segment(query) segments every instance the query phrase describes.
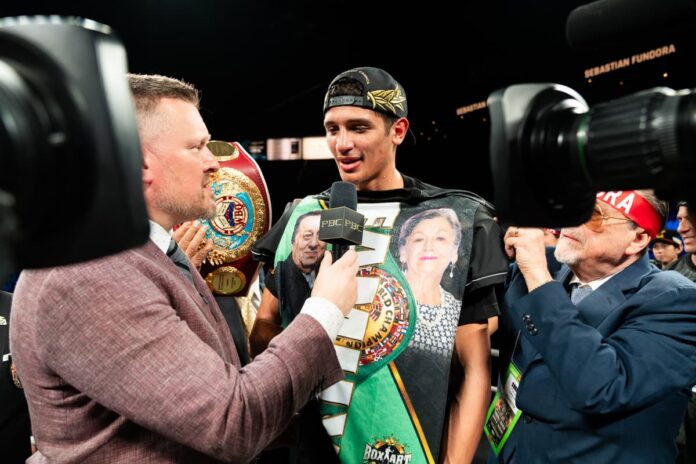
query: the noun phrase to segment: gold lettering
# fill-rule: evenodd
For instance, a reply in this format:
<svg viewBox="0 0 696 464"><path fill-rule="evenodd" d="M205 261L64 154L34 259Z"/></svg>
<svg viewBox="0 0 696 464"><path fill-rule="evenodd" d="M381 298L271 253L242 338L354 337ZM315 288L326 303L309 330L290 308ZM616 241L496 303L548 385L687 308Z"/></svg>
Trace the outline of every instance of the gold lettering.
<svg viewBox="0 0 696 464"><path fill-rule="evenodd" d="M487 101L480 101L475 103L458 108L457 107L456 114L458 117L464 114L483 109L487 107Z"/></svg>
<svg viewBox="0 0 696 464"><path fill-rule="evenodd" d="M676 48L674 44L669 44L650 50L621 59L590 68L584 70L584 76L586 79L621 69L626 67L662 57L676 52Z"/></svg>

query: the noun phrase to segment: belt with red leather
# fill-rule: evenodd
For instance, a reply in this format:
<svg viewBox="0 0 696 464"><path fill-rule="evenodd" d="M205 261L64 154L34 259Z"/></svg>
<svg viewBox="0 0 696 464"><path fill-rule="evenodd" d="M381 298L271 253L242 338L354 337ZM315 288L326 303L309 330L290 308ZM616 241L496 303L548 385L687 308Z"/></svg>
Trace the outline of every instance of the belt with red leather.
<svg viewBox="0 0 696 464"><path fill-rule="evenodd" d="M212 242L214 247L202 265L201 272L213 293L227 296L246 295L250 285L258 270L259 264L251 258L251 246L255 241L269 230L271 221L271 205L267 187L259 166L238 142L210 141L208 147L215 156L220 165L220 169L211 175L210 184L216 203L215 217L201 222L207 225L206 240Z"/></svg>

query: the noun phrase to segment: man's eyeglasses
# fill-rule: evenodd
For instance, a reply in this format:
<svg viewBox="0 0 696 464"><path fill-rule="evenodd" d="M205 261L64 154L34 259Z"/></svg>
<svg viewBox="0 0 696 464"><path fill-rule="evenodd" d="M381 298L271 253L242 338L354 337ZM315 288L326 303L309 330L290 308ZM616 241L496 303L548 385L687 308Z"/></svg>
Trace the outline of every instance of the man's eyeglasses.
<svg viewBox="0 0 696 464"><path fill-rule="evenodd" d="M585 224L589 229L595 232L599 232L603 225L604 221L611 219L621 221L625 221L632 222L632 220L628 218L624 217L620 217L606 216L603 212L600 205L596 204L593 212L591 217Z"/></svg>

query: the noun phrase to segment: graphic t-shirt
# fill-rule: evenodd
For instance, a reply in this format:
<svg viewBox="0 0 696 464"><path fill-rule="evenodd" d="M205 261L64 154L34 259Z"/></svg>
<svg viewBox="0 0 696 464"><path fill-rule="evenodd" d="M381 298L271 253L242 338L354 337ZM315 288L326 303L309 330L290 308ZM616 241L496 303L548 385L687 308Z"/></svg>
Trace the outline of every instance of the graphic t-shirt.
<svg viewBox="0 0 696 464"><path fill-rule="evenodd" d="M458 325L485 320L498 313L492 285L504 282L508 266L503 250L500 229L492 218L492 206L476 195L464 191L439 189L404 175L405 188L387 191L358 191L358 210L365 218L362 244L356 248L360 267L358 275L358 300L335 341L336 352L346 375L345 379L320 394L322 420L342 463L437 462L448 408L447 400L455 333ZM284 232L275 251L275 264L285 261L291 252L291 237L295 222L302 214L327 208L328 192L303 199L284 220Z"/></svg>

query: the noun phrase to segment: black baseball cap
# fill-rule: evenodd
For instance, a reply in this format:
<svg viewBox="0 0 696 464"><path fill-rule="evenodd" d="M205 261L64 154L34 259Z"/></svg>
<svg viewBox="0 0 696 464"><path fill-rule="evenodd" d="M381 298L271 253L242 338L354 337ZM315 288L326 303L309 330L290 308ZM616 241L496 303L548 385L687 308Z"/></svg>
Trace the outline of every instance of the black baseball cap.
<svg viewBox="0 0 696 464"><path fill-rule="evenodd" d="M334 78L328 88L324 101L323 110L324 114L330 108L338 106L356 106L384 113L398 118L407 117L408 111L406 94L402 86L388 73L381 69L373 67L358 67L341 73ZM347 84L342 91L336 91L337 84Z"/></svg>
<svg viewBox="0 0 696 464"><path fill-rule="evenodd" d="M672 245L676 247L680 247L683 246L681 238L678 232L668 229L664 229L659 232L655 239L651 240L651 245L657 242L660 242Z"/></svg>

